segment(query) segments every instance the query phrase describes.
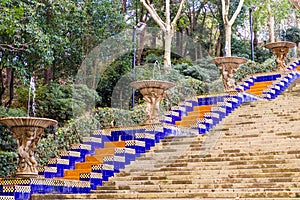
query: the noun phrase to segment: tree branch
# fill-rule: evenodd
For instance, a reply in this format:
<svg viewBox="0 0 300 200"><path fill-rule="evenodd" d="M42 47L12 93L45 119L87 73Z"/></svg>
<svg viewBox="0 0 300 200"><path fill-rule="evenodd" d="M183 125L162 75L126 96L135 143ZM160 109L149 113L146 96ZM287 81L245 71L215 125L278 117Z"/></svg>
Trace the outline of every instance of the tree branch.
<svg viewBox="0 0 300 200"><path fill-rule="evenodd" d="M235 12L232 17L228 23L230 24L228 25L233 25L234 22L236 18L240 12L242 8L244 1L245 0L240 0L239 3L239 4Z"/></svg>
<svg viewBox="0 0 300 200"><path fill-rule="evenodd" d="M177 21L179 18L181 14L184 4L186 1L187 0L181 0L181 2L178 10L176 15L173 20L171 24L172 30L176 25Z"/></svg>
<svg viewBox="0 0 300 200"><path fill-rule="evenodd" d="M4 44L0 44L0 48L3 50L7 50L13 52L22 51L26 49L27 44L23 44L19 45L22 47L16 47L13 45Z"/></svg>
<svg viewBox="0 0 300 200"><path fill-rule="evenodd" d="M140 1L147 10L150 13L154 20L164 32L166 32L166 28L165 24L159 16L152 5L150 3L148 0L140 0Z"/></svg>
<svg viewBox="0 0 300 200"><path fill-rule="evenodd" d="M226 8L225 0L221 0L222 6L222 17L224 24L228 21L228 18L226 22L226 20L225 13L226 15L226 10L225 6Z"/></svg>

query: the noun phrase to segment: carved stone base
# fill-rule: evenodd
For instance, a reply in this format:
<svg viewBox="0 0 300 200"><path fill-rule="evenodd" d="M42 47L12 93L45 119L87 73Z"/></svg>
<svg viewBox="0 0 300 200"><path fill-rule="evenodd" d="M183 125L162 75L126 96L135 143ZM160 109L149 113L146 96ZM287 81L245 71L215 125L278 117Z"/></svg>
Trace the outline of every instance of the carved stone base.
<svg viewBox="0 0 300 200"><path fill-rule="evenodd" d="M240 64L246 63L247 61L247 59L239 57L217 57L212 60L212 62L219 66L222 76L222 81L226 92L227 91L232 91L236 89L235 81L234 77L233 77L237 70Z"/></svg>
<svg viewBox="0 0 300 200"><path fill-rule="evenodd" d="M19 162L17 168L17 176L28 177L37 176L38 174L37 166L37 162L35 158L34 153L36 149L44 130L43 128L29 127L14 127L12 128L13 136L16 140L18 145L18 150Z"/></svg>

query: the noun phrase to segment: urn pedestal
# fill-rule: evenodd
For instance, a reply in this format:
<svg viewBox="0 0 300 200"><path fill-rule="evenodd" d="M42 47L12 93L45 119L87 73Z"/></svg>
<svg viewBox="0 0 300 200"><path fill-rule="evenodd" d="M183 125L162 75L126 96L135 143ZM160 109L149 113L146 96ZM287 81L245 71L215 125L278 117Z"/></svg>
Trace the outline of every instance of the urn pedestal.
<svg viewBox="0 0 300 200"><path fill-rule="evenodd" d="M143 96L144 101L145 99L146 105L146 111L147 119L145 123L146 124L158 123L159 121L160 101L164 98L166 90L175 86L175 84L170 82L158 80L144 80L140 81L130 82L130 86L139 90Z"/></svg>
<svg viewBox="0 0 300 200"><path fill-rule="evenodd" d="M218 66L221 71L222 77L222 81L226 92L234 91L236 87L234 78L233 77L233 76L236 72L240 64L246 63L247 61L247 59L246 58L238 57L231 57L227 56L229 57L217 57L212 60L212 62L216 64Z"/></svg>
<svg viewBox="0 0 300 200"><path fill-rule="evenodd" d="M295 47L295 43L291 42L282 41L280 42L275 42L269 43L265 45L265 48L272 50L272 52L276 57L276 65L277 71L285 71L287 67L286 63L286 59L289 49Z"/></svg>

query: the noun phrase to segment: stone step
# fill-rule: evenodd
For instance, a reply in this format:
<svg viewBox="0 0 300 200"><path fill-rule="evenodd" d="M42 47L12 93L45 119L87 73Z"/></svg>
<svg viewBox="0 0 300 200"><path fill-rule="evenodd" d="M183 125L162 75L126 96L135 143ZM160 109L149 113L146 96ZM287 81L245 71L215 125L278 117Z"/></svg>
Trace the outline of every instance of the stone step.
<svg viewBox="0 0 300 200"><path fill-rule="evenodd" d="M129 193L104 193L82 194L77 195L73 194L60 195L56 194L44 195L41 197L37 195L35 196L38 197L31 200L62 199L172 199L176 198L181 199L188 198L186 199L197 198L205 199L210 198L214 199L221 198L233 198L237 199L241 198L245 199L246 198L251 199L260 198L258 199L265 198L281 198L286 199L295 198L300 196L300 191L262 191L254 192L256 191L248 192L238 191L227 191L217 192L219 191L211 192L181 192L179 193L175 192L157 193L159 192L147 193L137 193L133 192Z"/></svg>
<svg viewBox="0 0 300 200"><path fill-rule="evenodd" d="M222 161L206 162L208 163L202 162L196 162L192 163L192 162L188 163L187 169L193 168L193 169L197 168L199 171L202 168L207 170L208 169L218 169L217 167L218 165L220 169L225 169L225 167L229 169L244 169L257 168L257 167L261 168L265 168L269 167L274 168L274 166L279 168L286 167L289 165L293 168L299 163L299 159L295 161L288 161L290 160L275 162L277 161L270 160L265 162L261 161L253 161L252 163L248 164L244 161L238 161L240 160L227 162L228 161ZM147 168L147 165L142 165L138 166L134 167L136 168L123 169L127 172L132 172L137 171L142 169L144 171L163 171L164 169L168 171L179 171L177 170L181 168L171 167L167 167L167 165L164 167L151 169ZM223 165L228 164L227 166ZM231 165L229 165L230 162Z"/></svg>
<svg viewBox="0 0 300 200"><path fill-rule="evenodd" d="M131 193L131 191L133 191L139 193L155 193L153 192L162 193L192 193L200 192L203 193L220 193L225 192L223 193L232 192L250 192L248 193L255 192L270 192L270 191L274 192L274 191L278 192L282 191L283 192L290 191L290 189L288 188L250 188L252 187L246 188L232 188L228 187L220 188L192 188L178 189L180 188L174 189L169 189L171 188L164 189L159 186L148 187L150 186L148 185L134 185L136 186L125 187L127 186L121 187L119 188L121 189L111 190L99 190L91 191L91 193L105 193L107 194L112 193L116 194L121 193Z"/></svg>
<svg viewBox="0 0 300 200"><path fill-rule="evenodd" d="M120 184L121 182L125 182L127 186L128 185L137 185L150 183L157 184L157 182L165 184L191 184L195 182L195 179L218 179L222 178L223 179L227 179L229 178L233 180L240 179L264 179L268 180L273 178L291 178L291 177L295 178L297 177L299 181L300 173L298 172L284 172L278 173L262 172L252 173L254 172L245 173L233 172L229 171L224 171L224 172L214 174L204 173L200 174L184 175L178 175L158 176L154 175L144 176L119 177L117 177L110 180Z"/></svg>
<svg viewBox="0 0 300 200"><path fill-rule="evenodd" d="M203 157L198 153L193 155L189 154L182 154L182 156L178 157L170 157L167 159L163 161L159 159L155 160L152 158L153 159L142 160L143 162L138 161L134 161L132 167L136 162L137 166L138 164L143 165L154 165L155 167L164 166L174 166L172 167L181 166L186 166L187 164L198 163L203 163L207 165L212 162L231 162L238 161L245 162L249 161L249 162L253 161L264 162L262 161L270 162L274 162L278 161L278 163L282 163L280 162L285 161L292 160L289 162L293 162L297 160L300 160L300 155L297 155L299 151L295 151L285 152L283 154L267 155L267 152L261 155L257 155L253 153L254 154L250 155L246 153L238 153L234 154L234 153L227 154L223 153L225 151L219 153L222 153L220 154L216 154L214 155L210 154Z"/></svg>
<svg viewBox="0 0 300 200"><path fill-rule="evenodd" d="M269 183L269 184L273 183L280 184L278 183L295 182L299 182L300 178L300 177L271 177L267 178L263 177L230 177L230 175L228 176L214 177L210 178L206 177L202 178L201 176L197 177L199 179L187 180L167 180L150 180L146 179L147 177L143 178L146 180L142 180L122 181L120 180L112 183L112 184L119 185L127 186L138 185L146 185L144 186L151 185L188 185L201 184L199 185L218 184L246 184L244 183L251 184L259 184L257 183L264 184ZM108 188L103 188L106 189Z"/></svg>
<svg viewBox="0 0 300 200"><path fill-rule="evenodd" d="M169 184L153 185L147 184L143 185L139 184L129 184L126 182L120 182L115 185L107 186L106 185L97 187L97 190L92 191L95 192L105 192L103 191L109 192L113 192L117 190L132 190L136 191L140 189L149 190L147 191L153 190L151 191L175 192L179 190L197 189L201 190L202 189L246 189L250 188L253 189L274 190L272 191L277 190L277 191L282 190L289 190L298 189L300 185L299 184L298 182L285 182L273 183L275 182L247 183L243 182L237 183L223 183L201 184Z"/></svg>
<svg viewBox="0 0 300 200"><path fill-rule="evenodd" d="M158 170L150 172L144 171L128 172L122 171L110 180L122 180L123 177L126 181L132 177L144 176L151 177L157 177L157 179L161 177L167 177L169 178L173 176L177 176L178 178L182 178L182 176L187 176L187 177L196 175L207 174L230 174L228 173L237 174L262 173L298 173L300 172L300 168L298 167L291 167L289 168L281 166L279 167L271 167L273 166L272 164L269 168L264 167L258 168L259 167L245 168L237 169L231 166L225 167L220 166L219 168L214 168L196 171L189 170L188 168L183 171L158 171Z"/></svg>

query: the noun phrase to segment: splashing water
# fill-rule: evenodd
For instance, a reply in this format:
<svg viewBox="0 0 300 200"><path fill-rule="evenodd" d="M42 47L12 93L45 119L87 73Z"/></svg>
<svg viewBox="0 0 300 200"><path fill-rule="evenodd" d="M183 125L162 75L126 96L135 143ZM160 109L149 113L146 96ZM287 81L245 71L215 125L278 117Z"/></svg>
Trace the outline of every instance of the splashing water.
<svg viewBox="0 0 300 200"><path fill-rule="evenodd" d="M34 76L32 76L30 82L29 92L28 97L28 117L30 117L30 108L32 108L33 116L36 117L36 100L35 102L36 94L36 87L34 79ZM31 104L31 94L32 96L32 107Z"/></svg>

